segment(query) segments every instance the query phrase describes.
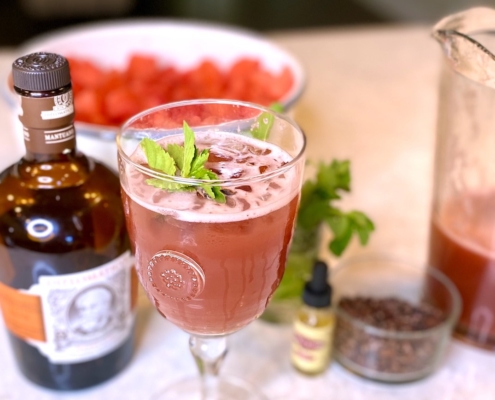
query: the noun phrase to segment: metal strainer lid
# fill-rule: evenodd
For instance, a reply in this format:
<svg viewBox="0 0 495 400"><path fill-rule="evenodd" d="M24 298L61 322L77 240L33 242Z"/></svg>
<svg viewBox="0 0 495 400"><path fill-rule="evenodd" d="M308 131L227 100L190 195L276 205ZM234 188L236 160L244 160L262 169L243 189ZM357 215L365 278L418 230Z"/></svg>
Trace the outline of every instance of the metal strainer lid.
<svg viewBox="0 0 495 400"><path fill-rule="evenodd" d="M12 73L14 86L22 90L35 91L48 91L57 89L65 86L71 83L69 65L67 59L60 55L52 53L42 52L37 52L19 58L12 63Z"/></svg>

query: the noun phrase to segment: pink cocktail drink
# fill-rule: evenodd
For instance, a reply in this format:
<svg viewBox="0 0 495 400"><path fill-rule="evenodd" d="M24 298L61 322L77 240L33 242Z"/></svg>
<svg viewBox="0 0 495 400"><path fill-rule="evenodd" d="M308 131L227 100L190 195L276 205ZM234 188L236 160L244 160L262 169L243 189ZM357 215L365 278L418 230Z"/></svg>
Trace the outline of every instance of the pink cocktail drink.
<svg viewBox="0 0 495 400"><path fill-rule="evenodd" d="M226 194L226 204L216 203L199 192L168 192L148 185L145 181L148 177L137 170L129 174L123 189L123 197L131 240L134 245L138 275L152 302L162 315L184 330L196 334L224 334L236 331L249 323L263 312L271 296L282 278L298 203L300 168L276 172L292 159L289 155L276 146L239 135L215 132L195 135L198 149L209 149L210 153L206 166L217 173L220 179L231 179L231 185L223 189ZM142 150L138 149L131 157L136 164L146 164ZM164 148L167 143L182 140L175 135L159 141ZM268 179L253 179L271 175Z"/></svg>
<svg viewBox="0 0 495 400"><path fill-rule="evenodd" d="M190 334L189 347L199 367L200 378L177 382L163 392L163 399L266 399L245 381L217 375L227 350L227 335L242 328L261 315L282 279L298 206L304 166L305 137L300 128L286 116L254 104L225 100L195 100L162 105L137 115L126 123L117 138L123 205L139 278L151 302L165 318Z"/></svg>

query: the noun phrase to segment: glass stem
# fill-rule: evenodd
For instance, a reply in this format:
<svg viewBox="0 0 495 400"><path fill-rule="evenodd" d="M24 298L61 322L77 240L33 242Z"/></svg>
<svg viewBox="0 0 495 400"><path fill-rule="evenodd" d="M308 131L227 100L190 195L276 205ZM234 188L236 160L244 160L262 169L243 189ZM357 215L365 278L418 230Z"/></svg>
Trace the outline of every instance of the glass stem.
<svg viewBox="0 0 495 400"><path fill-rule="evenodd" d="M219 371L227 352L227 336L208 336L191 335L189 341L189 347L198 367L202 381L202 400L213 400L218 398L217 394Z"/></svg>

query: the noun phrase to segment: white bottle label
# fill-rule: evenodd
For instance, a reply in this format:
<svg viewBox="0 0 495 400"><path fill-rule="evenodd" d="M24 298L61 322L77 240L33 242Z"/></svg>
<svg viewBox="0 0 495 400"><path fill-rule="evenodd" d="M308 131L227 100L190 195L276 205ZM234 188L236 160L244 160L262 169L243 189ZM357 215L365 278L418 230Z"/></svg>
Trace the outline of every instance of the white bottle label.
<svg viewBox="0 0 495 400"><path fill-rule="evenodd" d="M30 344L35 345L52 363L72 363L89 361L107 354L115 349L127 339L132 329L134 315L131 305L131 270L134 260L128 251L117 258L101 266L86 271L64 275L40 277L38 284L32 286L27 293L40 296L46 338L45 342L29 340Z"/></svg>
<svg viewBox="0 0 495 400"><path fill-rule="evenodd" d="M53 97L54 105L52 110L46 110L41 112L41 120L47 120L58 119L74 113L73 96L72 91L69 91L63 94Z"/></svg>

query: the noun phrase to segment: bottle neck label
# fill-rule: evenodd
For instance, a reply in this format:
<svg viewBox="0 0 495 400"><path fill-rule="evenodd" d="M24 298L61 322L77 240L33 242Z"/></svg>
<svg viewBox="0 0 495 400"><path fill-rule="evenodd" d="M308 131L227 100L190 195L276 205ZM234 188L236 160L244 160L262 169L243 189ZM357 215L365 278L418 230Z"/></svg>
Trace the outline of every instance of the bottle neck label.
<svg viewBox="0 0 495 400"><path fill-rule="evenodd" d="M34 285L28 290L17 290L0 283L0 303L6 327L15 335L34 346L52 362L61 364L85 362L104 356L118 347L128 338L132 331L137 294L137 279L133 266L133 258L128 250L117 258L101 266L85 271L69 274L52 276L48 275L41 276L38 283Z"/></svg>
<svg viewBox="0 0 495 400"><path fill-rule="evenodd" d="M64 93L56 96L40 98L21 96L21 105L19 119L23 126L23 131L26 150L31 153L42 154L60 154L74 150L76 145L74 123L74 110L72 89Z"/></svg>

